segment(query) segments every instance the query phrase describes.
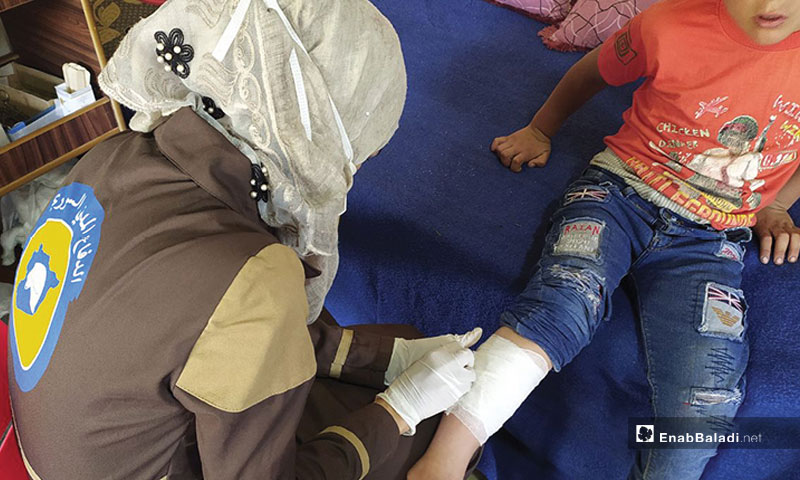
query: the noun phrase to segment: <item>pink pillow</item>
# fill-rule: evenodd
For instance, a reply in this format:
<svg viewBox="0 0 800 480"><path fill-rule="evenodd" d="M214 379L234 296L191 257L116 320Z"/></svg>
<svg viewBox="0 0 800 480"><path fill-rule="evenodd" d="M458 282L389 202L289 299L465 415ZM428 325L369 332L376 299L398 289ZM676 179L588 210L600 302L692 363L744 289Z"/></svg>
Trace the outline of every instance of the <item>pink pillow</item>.
<svg viewBox="0 0 800 480"><path fill-rule="evenodd" d="M511 9L546 23L556 23L562 21L568 14L572 5L577 0L488 0L491 2Z"/></svg>
<svg viewBox="0 0 800 480"><path fill-rule="evenodd" d="M561 24L549 26L540 31L539 35L547 46L556 50L569 51L587 50L598 46L622 27L633 17L658 0L578 0Z"/></svg>

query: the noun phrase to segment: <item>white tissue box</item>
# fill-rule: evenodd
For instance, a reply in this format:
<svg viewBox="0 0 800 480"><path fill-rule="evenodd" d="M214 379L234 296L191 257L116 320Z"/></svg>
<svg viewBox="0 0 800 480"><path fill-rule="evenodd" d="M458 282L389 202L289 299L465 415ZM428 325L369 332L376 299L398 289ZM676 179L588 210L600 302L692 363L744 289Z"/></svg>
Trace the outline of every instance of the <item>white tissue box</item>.
<svg viewBox="0 0 800 480"><path fill-rule="evenodd" d="M91 85L88 85L82 89L71 93L67 91L66 83L61 83L55 87L56 92L61 106L61 113L66 116L82 108L91 104L96 100Z"/></svg>

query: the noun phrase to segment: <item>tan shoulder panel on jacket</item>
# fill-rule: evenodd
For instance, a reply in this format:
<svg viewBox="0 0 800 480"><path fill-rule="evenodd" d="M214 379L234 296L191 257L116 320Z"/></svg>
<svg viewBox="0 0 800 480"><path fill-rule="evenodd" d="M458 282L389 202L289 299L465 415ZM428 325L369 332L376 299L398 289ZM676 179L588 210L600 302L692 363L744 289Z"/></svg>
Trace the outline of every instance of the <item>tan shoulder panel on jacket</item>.
<svg viewBox="0 0 800 480"><path fill-rule="evenodd" d="M313 347L306 323L308 308L304 285L305 277L301 262L292 250L282 244L271 244L249 259L233 281L212 315L206 327L196 342L177 382L177 387L219 410L234 413L240 412L270 397L295 388L315 375L316 365Z"/></svg>

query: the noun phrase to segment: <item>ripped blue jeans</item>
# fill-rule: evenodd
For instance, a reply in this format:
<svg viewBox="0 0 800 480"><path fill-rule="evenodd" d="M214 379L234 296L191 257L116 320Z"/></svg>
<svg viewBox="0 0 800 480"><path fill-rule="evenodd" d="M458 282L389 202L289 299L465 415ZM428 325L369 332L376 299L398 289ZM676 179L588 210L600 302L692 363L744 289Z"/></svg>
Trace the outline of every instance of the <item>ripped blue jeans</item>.
<svg viewBox="0 0 800 480"><path fill-rule="evenodd" d="M746 336L746 303L740 287L745 243L752 237L748 227L718 231L690 221L643 199L618 176L597 167L590 167L568 189L559 208L554 215L539 266L521 295L501 318L501 323L538 344L548 355L557 372L590 342L599 324L611 314L611 295L626 275L630 275L637 287L638 307L654 411L660 417L734 417L744 395L744 374L749 352ZM708 460L716 453L716 447L705 449L640 449L629 479L687 480L700 478Z"/></svg>

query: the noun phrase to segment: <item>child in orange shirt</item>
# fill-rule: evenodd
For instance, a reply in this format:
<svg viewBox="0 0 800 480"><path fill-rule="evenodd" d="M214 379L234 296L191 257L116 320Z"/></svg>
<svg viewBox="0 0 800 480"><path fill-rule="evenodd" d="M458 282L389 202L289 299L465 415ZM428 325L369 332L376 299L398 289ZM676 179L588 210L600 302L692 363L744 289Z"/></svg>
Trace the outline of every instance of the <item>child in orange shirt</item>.
<svg viewBox="0 0 800 480"><path fill-rule="evenodd" d="M608 148L594 157L584 175L571 185L554 217L538 269L517 301L501 317L502 327L475 352L476 383L442 422L432 445L410 474L409 479L460 479L473 452L503 425L551 368L558 371L589 343L600 321L610 315L610 297L622 278L630 273L636 281L654 416L683 418L689 432L699 423L718 428L710 418L733 418L744 396L744 373L748 358L746 303L740 287L744 244L750 240L752 226L761 239L761 262L794 263L800 254L800 232L786 211L800 196L800 176L797 172L800 129L800 49L800 4L795 0L663 0L635 18L619 32L572 67L528 125L508 136L495 139L491 147L503 164L518 173L523 166L544 167L550 154L550 140L568 116L608 85L622 85L643 78L619 132L604 139ZM629 479L698 479L718 444L699 449L640 449Z"/></svg>

